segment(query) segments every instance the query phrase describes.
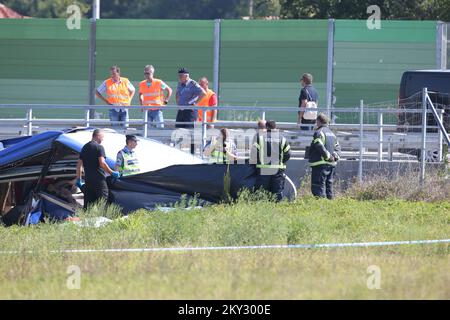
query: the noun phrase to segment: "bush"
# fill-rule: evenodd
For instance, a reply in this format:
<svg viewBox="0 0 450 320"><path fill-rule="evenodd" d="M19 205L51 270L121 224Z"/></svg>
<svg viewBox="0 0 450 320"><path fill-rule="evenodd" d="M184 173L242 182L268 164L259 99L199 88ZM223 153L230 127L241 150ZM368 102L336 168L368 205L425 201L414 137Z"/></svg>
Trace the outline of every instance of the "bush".
<svg viewBox="0 0 450 320"><path fill-rule="evenodd" d="M367 178L361 183L357 182L353 183L348 189L342 192L341 196L347 197L358 200L369 200L400 199L411 201L424 201L429 202L448 201L450 198L450 182L441 171L431 171L427 173L423 186L419 184L417 172L412 172L394 177L389 177L385 175L374 175Z"/></svg>

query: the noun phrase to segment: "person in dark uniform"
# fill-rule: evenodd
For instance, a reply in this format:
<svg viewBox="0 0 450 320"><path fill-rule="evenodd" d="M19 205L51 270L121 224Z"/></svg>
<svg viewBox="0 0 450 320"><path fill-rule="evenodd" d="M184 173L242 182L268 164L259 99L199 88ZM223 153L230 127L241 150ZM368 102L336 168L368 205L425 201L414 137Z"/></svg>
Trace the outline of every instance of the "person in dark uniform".
<svg viewBox="0 0 450 320"><path fill-rule="evenodd" d="M92 140L84 145L81 151L77 165L76 176L77 177L76 184L79 188L83 190L84 196L84 209L87 209L89 205L94 203L102 198L108 199L108 187L106 181L106 174L108 174L115 178L119 178L120 174L116 171L113 171L106 163L105 159L106 157L104 148L101 144L104 138L103 130L95 129L92 136ZM82 178L82 172L84 168L85 184Z"/></svg>
<svg viewBox="0 0 450 320"><path fill-rule="evenodd" d="M281 201L286 177L285 174L286 164L290 157L290 146L287 141L276 128L276 122L271 120L266 123L267 132L259 130L252 147L251 154L251 159L252 163L256 162L256 166L258 175L256 185L257 188L263 188L274 194L276 197L277 201Z"/></svg>
<svg viewBox="0 0 450 320"><path fill-rule="evenodd" d="M312 169L311 178L311 191L314 196L331 199L333 198L333 184L335 169L337 162L340 158L341 149L337 139L333 132L328 128L329 120L325 114L320 113L316 120L316 129L313 136L313 140L309 148L309 164Z"/></svg>
<svg viewBox="0 0 450 320"><path fill-rule="evenodd" d="M310 73L306 73L302 75L300 82L302 87L299 98L299 108L301 108L298 114L298 124L304 124L305 126L301 126L301 130L311 130L313 124L314 126L317 116L317 107L318 103L319 95L317 91L312 85L313 77ZM308 127L307 125L312 125Z"/></svg>
<svg viewBox="0 0 450 320"><path fill-rule="evenodd" d="M190 78L188 70L184 68L178 70L179 82L176 91L176 99L177 105L181 107L178 111L176 118L176 122L190 122L189 124L179 123L175 124L177 128L194 128L194 122L197 121L198 113L196 110L189 108L189 106L194 106L198 101L202 100L206 93L204 89L195 81Z"/></svg>

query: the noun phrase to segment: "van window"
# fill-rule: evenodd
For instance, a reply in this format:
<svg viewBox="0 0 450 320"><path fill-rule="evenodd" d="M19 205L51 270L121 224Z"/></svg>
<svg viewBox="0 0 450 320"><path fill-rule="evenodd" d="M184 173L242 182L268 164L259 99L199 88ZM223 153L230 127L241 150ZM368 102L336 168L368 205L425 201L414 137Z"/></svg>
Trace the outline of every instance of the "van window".
<svg viewBox="0 0 450 320"><path fill-rule="evenodd" d="M407 98L422 90L423 87L427 87L428 91L436 92L441 93L450 93L450 73L445 74L441 73L428 73L423 72L419 73L409 73L406 75L404 91L406 95L401 98Z"/></svg>

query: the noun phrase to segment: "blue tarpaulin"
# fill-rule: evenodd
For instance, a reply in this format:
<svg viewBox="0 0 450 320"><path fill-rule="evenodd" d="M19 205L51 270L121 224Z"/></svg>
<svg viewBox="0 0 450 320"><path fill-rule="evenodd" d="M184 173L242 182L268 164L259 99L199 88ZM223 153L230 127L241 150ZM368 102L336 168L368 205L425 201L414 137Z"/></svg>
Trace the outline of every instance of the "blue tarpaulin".
<svg viewBox="0 0 450 320"><path fill-rule="evenodd" d="M8 147L0 151L0 168L4 167L8 165L25 159L30 157L50 150L54 139L61 135L64 132L58 131L49 131L33 136L32 136L27 139L22 139ZM5 140L4 146L8 146L8 143L11 144L13 139Z"/></svg>

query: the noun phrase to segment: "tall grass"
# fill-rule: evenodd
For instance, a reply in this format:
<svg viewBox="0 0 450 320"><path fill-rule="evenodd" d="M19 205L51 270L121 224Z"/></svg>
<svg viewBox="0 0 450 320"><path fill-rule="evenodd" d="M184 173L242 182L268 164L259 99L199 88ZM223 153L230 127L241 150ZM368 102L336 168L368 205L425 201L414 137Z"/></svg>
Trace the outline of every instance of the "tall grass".
<svg viewBox="0 0 450 320"><path fill-rule="evenodd" d="M419 182L417 172L412 172L399 175L393 177L385 175L373 175L365 178L362 183L356 182L352 183L348 189L344 190L341 189L339 193L341 197L347 197L363 201L368 200L399 199L410 201L424 201L429 202L450 201L450 180L443 171L435 171L426 172L426 178L422 186Z"/></svg>
<svg viewBox="0 0 450 320"><path fill-rule="evenodd" d="M354 198L341 196L334 201L303 196L292 202L275 202L273 196L263 191L250 192L246 189L235 201L200 208L184 209L191 202L187 198L169 212L138 210L125 219L116 219L103 227L79 226L68 222L61 224L47 223L25 228L17 226L9 228L0 227L0 250L18 250L18 254L0 254L0 298L57 299L133 298L146 299L243 299L346 298L355 299L450 298L448 272L450 246L446 244L402 247L295 250L220 251L214 252L110 253L76 254L53 253L49 250L112 248L195 246L219 246L409 240L449 238L450 232L450 202L414 202L398 199L361 201ZM117 217L118 207L98 203L79 215L83 218L91 218L100 216ZM381 290L369 290L366 285L367 269L371 265L380 266L382 273ZM72 265L80 267L82 277L80 290L67 290L67 268Z"/></svg>

